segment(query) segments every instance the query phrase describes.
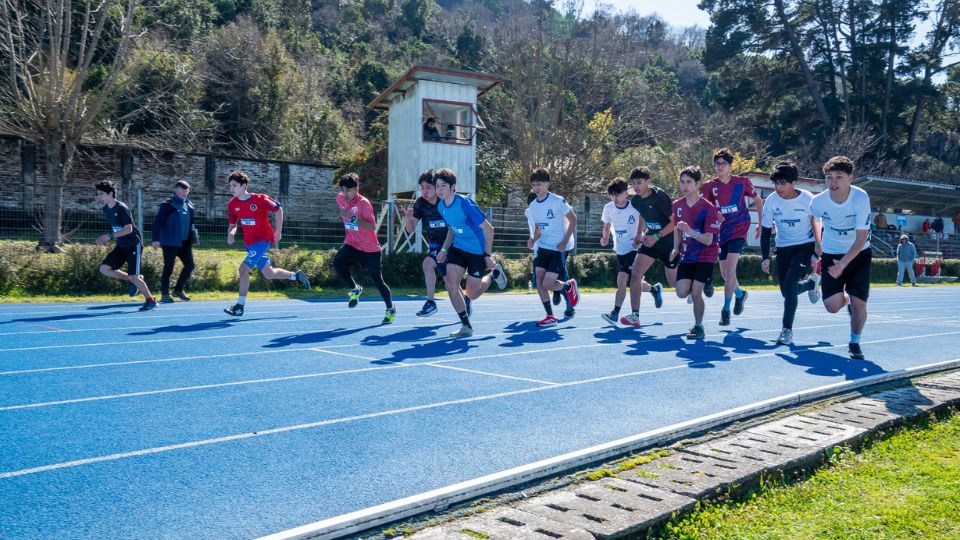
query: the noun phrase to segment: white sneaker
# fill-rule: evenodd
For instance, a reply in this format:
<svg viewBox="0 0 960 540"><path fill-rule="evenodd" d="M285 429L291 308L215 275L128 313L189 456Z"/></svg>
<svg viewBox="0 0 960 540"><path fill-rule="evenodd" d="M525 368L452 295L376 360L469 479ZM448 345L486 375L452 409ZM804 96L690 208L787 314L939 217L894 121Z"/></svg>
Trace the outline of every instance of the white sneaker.
<svg viewBox="0 0 960 540"><path fill-rule="evenodd" d="M454 332L449 335L452 338L465 338L473 336L473 329L465 325L461 325L460 329L458 331Z"/></svg>
<svg viewBox="0 0 960 540"><path fill-rule="evenodd" d="M814 288L808 291L808 297L811 303L815 304L819 301L820 297L820 289L819 289L821 278L820 274L814 273L810 275L810 279L814 282Z"/></svg>
<svg viewBox="0 0 960 540"><path fill-rule="evenodd" d="M500 263L497 263L493 272L493 279L498 288L502 290L507 286L507 277Z"/></svg>
<svg viewBox="0 0 960 540"><path fill-rule="evenodd" d="M792 330L787 328L783 328L778 338L776 343L779 345L793 345L793 335Z"/></svg>

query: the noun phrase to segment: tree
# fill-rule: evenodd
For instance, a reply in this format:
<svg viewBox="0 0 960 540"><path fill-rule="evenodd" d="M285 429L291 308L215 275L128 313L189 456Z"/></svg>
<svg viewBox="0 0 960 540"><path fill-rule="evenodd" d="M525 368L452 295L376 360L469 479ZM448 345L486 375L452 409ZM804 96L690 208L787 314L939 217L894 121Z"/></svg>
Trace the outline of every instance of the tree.
<svg viewBox="0 0 960 540"><path fill-rule="evenodd" d="M48 183L44 200L40 247L57 252L63 241L61 233L63 187L79 144L91 134L114 93L114 84L119 77L136 34L134 15L139 6L138 0L89 0L83 3L66 0L0 0L0 60L4 81L0 88L0 128L40 145L43 149Z"/></svg>

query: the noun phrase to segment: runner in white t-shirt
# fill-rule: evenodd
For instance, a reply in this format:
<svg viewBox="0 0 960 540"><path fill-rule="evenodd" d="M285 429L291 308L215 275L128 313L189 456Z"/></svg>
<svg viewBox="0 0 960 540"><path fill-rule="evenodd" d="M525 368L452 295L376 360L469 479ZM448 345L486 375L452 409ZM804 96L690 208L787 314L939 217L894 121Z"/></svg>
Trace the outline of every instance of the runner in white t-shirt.
<svg viewBox="0 0 960 540"><path fill-rule="evenodd" d="M561 197L549 192L550 173L544 168L536 168L530 176L531 188L537 198L528 205L529 215L535 226L534 237L528 241L528 248L537 250L534 265L537 281L538 292L546 312L546 317L536 323L539 328L556 327L558 322L552 311L549 291L561 291L568 296L571 308L576 307L579 300L576 281L572 279L566 282L558 281L558 277L562 272L564 261L562 254L574 248L573 234L576 228L577 218L570 205Z"/></svg>
<svg viewBox="0 0 960 540"><path fill-rule="evenodd" d="M629 283L637 252L634 247L634 239L637 235L638 225L642 219L640 213L630 202L628 194L628 185L625 179L617 177L608 184L607 192L612 200L603 207L601 219L604 224L600 244L605 248L613 237L613 248L618 260L619 271L617 275L617 288L614 305L612 312L600 314L604 321L616 328L619 314L626 295L626 288Z"/></svg>
<svg viewBox="0 0 960 540"><path fill-rule="evenodd" d="M851 317L851 331L848 351L852 359L864 359L859 342L867 317L867 301L869 293L872 252L870 248L870 206L869 197L865 191L852 185L854 166L852 160L844 156L834 156L823 167L827 183L827 189L813 198L810 211L822 225L821 235L817 239L822 275L822 292L824 307L831 313L835 313L847 306Z"/></svg>
<svg viewBox="0 0 960 540"><path fill-rule="evenodd" d="M806 291L814 304L819 298L819 275L814 272L809 279L801 279L810 272L815 258L815 239L819 226L812 216L810 206L813 196L809 191L795 189L795 184L799 176L796 165L788 160L776 164L770 178L777 190L764 201L761 219L762 230L760 242L762 257L761 268L765 273L770 274L769 244L774 226L776 230L776 262L778 282L784 302L783 327L776 344L793 345L793 323L797 307L797 295Z"/></svg>

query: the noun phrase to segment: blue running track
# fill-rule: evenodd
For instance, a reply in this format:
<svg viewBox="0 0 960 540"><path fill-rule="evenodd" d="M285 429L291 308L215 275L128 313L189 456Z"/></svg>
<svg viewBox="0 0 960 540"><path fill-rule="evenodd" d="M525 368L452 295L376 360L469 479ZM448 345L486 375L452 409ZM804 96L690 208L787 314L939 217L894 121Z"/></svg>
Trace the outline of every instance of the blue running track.
<svg viewBox="0 0 960 540"><path fill-rule="evenodd" d="M692 307L668 294L660 311L645 294L641 328L611 328L598 316L612 306L611 294L584 295L575 317L555 329L539 330L533 325L544 313L533 295L488 295L474 303L475 337L463 341L445 339L458 325L447 301L431 319L414 317L423 300L399 301L397 323L380 326L384 305L372 297L350 310L343 301L249 301L245 317L236 320L221 312L229 302L178 303L140 314L133 303L96 304L0 305L0 538L248 538L277 532L724 410L823 385L960 357L960 287L874 288L863 343L866 361L847 359L848 315L832 314L802 298L795 325L795 347L775 347L783 303L777 291L753 291L742 315L728 328L717 327L721 298L707 300L707 341L692 344L681 337L691 325Z"/></svg>

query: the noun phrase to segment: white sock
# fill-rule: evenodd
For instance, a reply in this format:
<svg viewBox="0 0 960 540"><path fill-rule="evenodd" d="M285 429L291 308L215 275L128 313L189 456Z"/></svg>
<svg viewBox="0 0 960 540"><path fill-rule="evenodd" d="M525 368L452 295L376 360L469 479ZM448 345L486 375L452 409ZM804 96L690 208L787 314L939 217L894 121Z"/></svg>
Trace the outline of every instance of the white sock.
<svg viewBox="0 0 960 540"><path fill-rule="evenodd" d="M244 295L240 295L239 294L237 303L240 305L244 305L245 304L246 296Z"/></svg>

